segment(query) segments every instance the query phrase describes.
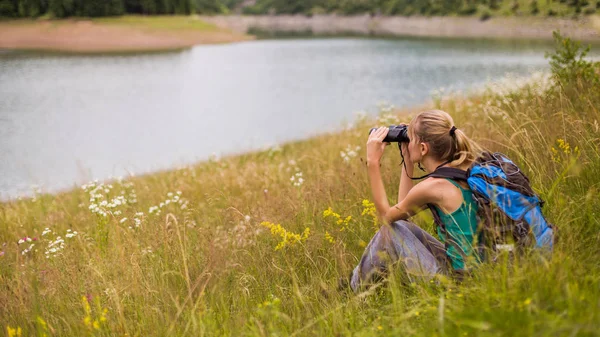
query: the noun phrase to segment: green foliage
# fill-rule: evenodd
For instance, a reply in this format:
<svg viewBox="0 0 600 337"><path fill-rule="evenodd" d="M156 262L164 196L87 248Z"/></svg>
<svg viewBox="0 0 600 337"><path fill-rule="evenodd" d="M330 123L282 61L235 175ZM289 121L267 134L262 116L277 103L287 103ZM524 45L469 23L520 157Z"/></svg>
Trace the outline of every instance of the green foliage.
<svg viewBox="0 0 600 337"><path fill-rule="evenodd" d="M151 15L162 14L188 14L192 13L219 14L241 9L242 13L251 15L270 14L302 14L306 15L336 13L342 15L394 15L409 16L413 15L432 16L443 16L454 15L469 16L478 15L483 20L496 15L519 15L524 14L537 15L542 12L549 16L563 15L570 16L582 13L588 15L596 13L600 8L600 1L592 2L585 0L562 0L558 3L538 0L340 0L258 0L248 5L242 0L75 0L0 0L0 17L35 17L47 14L57 17L82 16L89 17L119 15L127 13Z"/></svg>
<svg viewBox="0 0 600 337"><path fill-rule="evenodd" d="M9 17L7 18L19 16L18 15L18 13L15 1L11 0L0 0L0 18L3 17Z"/></svg>
<svg viewBox="0 0 600 337"><path fill-rule="evenodd" d="M598 63L585 59L590 50L590 46L582 47L580 42L574 41L567 37L563 37L559 32L553 32L556 49L553 53L547 53L545 56L551 60L549 61L553 75L556 79L558 84L564 87L579 89L587 87L596 88L600 87L600 79Z"/></svg>

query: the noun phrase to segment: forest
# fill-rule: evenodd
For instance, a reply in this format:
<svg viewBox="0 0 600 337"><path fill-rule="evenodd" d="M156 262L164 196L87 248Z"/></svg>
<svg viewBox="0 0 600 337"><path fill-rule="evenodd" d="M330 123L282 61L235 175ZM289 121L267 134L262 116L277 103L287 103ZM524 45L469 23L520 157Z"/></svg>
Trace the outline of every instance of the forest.
<svg viewBox="0 0 600 337"><path fill-rule="evenodd" d="M600 0L250 0L87 0L0 0L0 17L10 18L45 17L51 18L116 16L127 14L156 15L189 14L227 14L234 13L252 15L302 14L307 16L322 14L355 15L361 14L410 16L414 15L429 16L466 16L479 15L483 20L492 16L553 16L570 17L600 13Z"/></svg>

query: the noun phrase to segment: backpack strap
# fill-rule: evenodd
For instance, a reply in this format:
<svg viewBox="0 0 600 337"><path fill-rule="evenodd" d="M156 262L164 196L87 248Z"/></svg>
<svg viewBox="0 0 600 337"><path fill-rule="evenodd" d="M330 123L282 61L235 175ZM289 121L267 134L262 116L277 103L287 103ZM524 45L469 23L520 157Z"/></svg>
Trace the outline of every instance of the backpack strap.
<svg viewBox="0 0 600 337"><path fill-rule="evenodd" d="M456 181L464 181L466 182L470 172L456 168L450 167L439 167L433 172L428 177L440 178L444 178ZM445 225L441 219L437 209L433 204L427 204L433 216L435 224L439 227L441 231L444 235L446 239L445 246L446 252L451 245L456 247L458 252L464 256L464 253L460 247L448 234L446 230Z"/></svg>
<svg viewBox="0 0 600 337"><path fill-rule="evenodd" d="M445 178L454 180L463 181L467 181L469 174L469 172L457 168L449 167L441 167L432 172L429 177L441 178Z"/></svg>
<svg viewBox="0 0 600 337"><path fill-rule="evenodd" d="M457 168L449 167L439 167L433 172L428 177L440 178L444 178L453 180L458 181L467 181L468 176L469 172ZM445 234L446 232L445 226L440 217L434 205L432 204L427 204L434 218L435 223L439 226L443 233Z"/></svg>

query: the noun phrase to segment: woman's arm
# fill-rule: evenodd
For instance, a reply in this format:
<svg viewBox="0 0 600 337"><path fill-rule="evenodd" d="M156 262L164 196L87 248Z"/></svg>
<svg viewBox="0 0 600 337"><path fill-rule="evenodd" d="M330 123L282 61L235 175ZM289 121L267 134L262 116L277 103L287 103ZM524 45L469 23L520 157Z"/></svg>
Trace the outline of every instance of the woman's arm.
<svg viewBox="0 0 600 337"><path fill-rule="evenodd" d="M429 183L422 182L413 187L412 182L407 175L412 173L403 171L406 177L402 176L400 188L399 197L404 197L394 207L390 207L381 175L380 166L380 160L383 154L384 149L388 144L382 142L388 132L388 128L384 127L383 126L371 133L367 142L367 163L369 179L373 196L375 206L378 214L384 223L387 223L402 219L406 219L417 212L421 209L434 198L433 189L429 187Z"/></svg>
<svg viewBox="0 0 600 337"><path fill-rule="evenodd" d="M383 223L388 224L395 221L407 219L421 210L429 203L433 202L435 197L433 186L427 181L421 182L409 189L404 198L395 205L390 208L380 171L379 162L368 163L368 171L374 203L379 217ZM408 179L411 184L413 182Z"/></svg>

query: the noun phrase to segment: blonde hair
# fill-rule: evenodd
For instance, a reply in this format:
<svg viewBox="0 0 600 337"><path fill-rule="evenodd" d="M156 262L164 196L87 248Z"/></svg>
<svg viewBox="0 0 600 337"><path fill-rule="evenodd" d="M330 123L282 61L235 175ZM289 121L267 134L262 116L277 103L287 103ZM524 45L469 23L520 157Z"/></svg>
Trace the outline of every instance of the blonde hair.
<svg viewBox="0 0 600 337"><path fill-rule="evenodd" d="M420 113L409 123L409 138L428 143L429 145L431 154L437 159L444 161L448 161L450 166L457 167L464 165L470 164L476 160L480 155L482 151L481 147L469 138L458 128L451 132L454 122L451 116L446 112L439 110L428 110Z"/></svg>

